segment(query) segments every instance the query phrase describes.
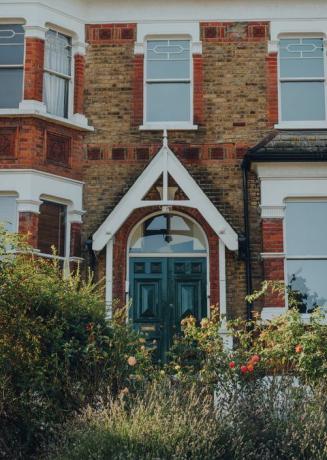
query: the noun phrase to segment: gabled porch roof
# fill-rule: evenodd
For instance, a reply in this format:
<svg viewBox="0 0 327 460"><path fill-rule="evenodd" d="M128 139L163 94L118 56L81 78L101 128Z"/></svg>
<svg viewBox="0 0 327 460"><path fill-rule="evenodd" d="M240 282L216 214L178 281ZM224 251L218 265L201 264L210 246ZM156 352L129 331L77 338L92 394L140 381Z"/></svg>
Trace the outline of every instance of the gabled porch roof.
<svg viewBox="0 0 327 460"><path fill-rule="evenodd" d="M135 209L152 206L157 206L168 207L177 206L188 207L197 209L229 250L238 250L238 236L233 229L206 195L183 165L169 148L166 135L164 135L163 146L141 174L132 186L93 235L93 250L100 251L116 233L130 215ZM168 186L169 175L173 178L188 198L183 200L173 200L169 199ZM163 177L163 186L162 195L160 200L144 200L146 194L161 176Z"/></svg>

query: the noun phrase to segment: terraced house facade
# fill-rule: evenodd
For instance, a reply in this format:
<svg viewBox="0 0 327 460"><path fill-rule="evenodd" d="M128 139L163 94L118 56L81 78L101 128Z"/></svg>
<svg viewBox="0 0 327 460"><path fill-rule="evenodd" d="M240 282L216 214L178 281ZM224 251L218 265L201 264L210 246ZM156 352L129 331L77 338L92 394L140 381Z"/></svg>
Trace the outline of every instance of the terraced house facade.
<svg viewBox="0 0 327 460"><path fill-rule="evenodd" d="M317 306L327 306L327 183L326 56L327 6L324 1L208 0L201 2L187 0L160 2L144 0L114 2L110 0L29 1L6 1L0 0L0 218L10 230L29 234L30 242L41 257L54 257L50 246L56 245L57 255L66 265L79 260L95 269L98 278L105 276L108 314L116 298L119 303L131 302L131 316L135 325L158 342L161 351L167 348L183 317L192 314L200 319L208 314L210 307L218 308L223 318L252 316L252 308L244 298L264 280L283 281L298 293L303 314L308 315ZM288 308L287 299L270 292L258 307L263 318L271 318Z"/></svg>

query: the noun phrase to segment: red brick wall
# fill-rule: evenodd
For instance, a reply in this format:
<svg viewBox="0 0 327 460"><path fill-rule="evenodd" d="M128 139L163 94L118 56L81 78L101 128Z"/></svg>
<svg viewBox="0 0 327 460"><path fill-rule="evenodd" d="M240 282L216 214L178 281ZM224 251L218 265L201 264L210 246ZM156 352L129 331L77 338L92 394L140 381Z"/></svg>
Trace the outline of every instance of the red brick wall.
<svg viewBox="0 0 327 460"><path fill-rule="evenodd" d="M203 102L203 55L193 55L193 76L194 80L193 87L193 97L194 119L194 124L202 125L204 121Z"/></svg>
<svg viewBox="0 0 327 460"><path fill-rule="evenodd" d="M284 248L283 235L283 219L262 219L262 240L264 253L283 253ZM269 258L264 258L263 264L264 270L264 279L271 281L284 282L284 258L279 256L280 257L273 258L270 254ZM284 307L285 303L284 300L284 296L277 292L270 291L265 295L264 304L265 307Z"/></svg>
<svg viewBox="0 0 327 460"><path fill-rule="evenodd" d="M277 59L278 61L277 53L271 53L266 57L267 75L267 112L268 122L269 126L273 127L278 121L278 80Z"/></svg>
<svg viewBox="0 0 327 460"><path fill-rule="evenodd" d="M134 211L115 236L113 252L113 299L119 299L124 305L125 299L126 262L127 248L128 237L134 226L141 220L148 215L159 209L157 208L142 208ZM175 208L193 217L202 227L206 234L208 239L210 258L209 262L210 276L210 305L219 305L219 273L218 246L219 242L218 238L211 228L197 210L193 209Z"/></svg>
<svg viewBox="0 0 327 460"><path fill-rule="evenodd" d="M277 258L275 259L264 259L263 265L264 267L264 279L268 281L272 281L283 282L284 280L284 258ZM285 307L285 300L284 296L280 292L269 289L268 293L264 296L264 307Z"/></svg>
<svg viewBox="0 0 327 460"><path fill-rule="evenodd" d="M7 155L5 148L3 155L0 155L0 169L21 168L32 168L51 173L80 180L82 177L83 145L83 134L78 131L41 120L33 118L4 118L0 120L0 134L1 144L5 143L8 139L8 145L13 143L12 136L15 136L13 149L14 155ZM69 140L69 148L67 165L61 164L50 161L50 157L47 151L47 132L62 136Z"/></svg>
<svg viewBox="0 0 327 460"><path fill-rule="evenodd" d="M43 81L44 59L44 41L40 39L36 38L26 38L25 43L25 48L24 83L24 99L42 101L43 99Z"/></svg>
<svg viewBox="0 0 327 460"><path fill-rule="evenodd" d="M263 219L262 223L263 252L283 252L283 219Z"/></svg>
<svg viewBox="0 0 327 460"><path fill-rule="evenodd" d="M202 34L202 40L206 42L251 42L266 41L269 34L269 24L266 22L251 22L246 24L245 28L242 23L232 22L201 22Z"/></svg>
<svg viewBox="0 0 327 460"><path fill-rule="evenodd" d="M144 88L144 55L134 55L134 66L133 89L133 104L132 125L134 126L143 125L143 100L144 94L143 96Z"/></svg>
<svg viewBox="0 0 327 460"><path fill-rule="evenodd" d="M136 38L136 24L130 23L132 24L91 24L86 26L86 35L88 43L97 45L98 44L120 44L131 43L135 42Z"/></svg>
<svg viewBox="0 0 327 460"><path fill-rule="evenodd" d="M19 212L19 226L18 230L20 234L27 235L27 241L32 247L37 248L38 244L38 229L39 215L35 213L29 212Z"/></svg>
<svg viewBox="0 0 327 460"><path fill-rule="evenodd" d="M81 229L82 225L81 223L73 222L71 225L71 237L70 252L70 256L75 257L80 257L81 255Z"/></svg>
<svg viewBox="0 0 327 460"><path fill-rule="evenodd" d="M85 66L85 56L78 54L74 56L75 64L74 75L75 73L74 80L74 113L84 114L84 88Z"/></svg>

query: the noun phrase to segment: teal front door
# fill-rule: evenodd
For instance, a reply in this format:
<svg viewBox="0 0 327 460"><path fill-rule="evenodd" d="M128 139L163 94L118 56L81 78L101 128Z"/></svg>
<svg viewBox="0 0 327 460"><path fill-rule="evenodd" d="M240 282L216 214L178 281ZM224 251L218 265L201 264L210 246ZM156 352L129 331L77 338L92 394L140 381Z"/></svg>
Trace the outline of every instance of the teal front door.
<svg viewBox="0 0 327 460"><path fill-rule="evenodd" d="M172 343L173 336L181 331L180 325L183 318L192 315L199 321L207 315L206 285L207 281L206 266L206 258L166 257L150 258L144 257L140 258L130 257L130 288L129 295L131 302L131 317L134 327L146 335L149 346L155 349L155 359L160 360L165 360L165 355Z"/></svg>

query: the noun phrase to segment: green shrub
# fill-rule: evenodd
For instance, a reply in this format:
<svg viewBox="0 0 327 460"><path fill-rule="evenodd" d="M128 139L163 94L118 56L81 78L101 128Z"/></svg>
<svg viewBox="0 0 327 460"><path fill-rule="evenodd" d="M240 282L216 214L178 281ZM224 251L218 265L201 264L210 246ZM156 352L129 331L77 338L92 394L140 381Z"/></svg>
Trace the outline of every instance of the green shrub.
<svg viewBox="0 0 327 460"><path fill-rule="evenodd" d="M112 322L107 322L101 287L93 285L92 280L82 281L78 272L64 279L58 264L34 256L26 245L16 236L12 237L0 229L0 458L26 458L36 450L43 438L51 436L55 424L60 423L72 412L78 410L103 394L109 393L113 394L143 375L143 368L149 368L149 361L146 350L142 349L139 336L127 325L121 323L124 312L119 312ZM137 364L131 367L127 361L130 356L135 357ZM10 254L10 250L16 250L16 255Z"/></svg>

